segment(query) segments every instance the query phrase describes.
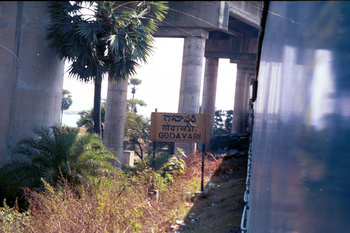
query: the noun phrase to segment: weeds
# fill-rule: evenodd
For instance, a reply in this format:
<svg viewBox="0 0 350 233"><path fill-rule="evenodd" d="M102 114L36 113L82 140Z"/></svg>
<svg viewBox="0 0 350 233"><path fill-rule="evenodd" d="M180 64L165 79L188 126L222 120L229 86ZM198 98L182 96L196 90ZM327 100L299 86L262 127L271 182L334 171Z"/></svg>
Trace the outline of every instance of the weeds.
<svg viewBox="0 0 350 233"><path fill-rule="evenodd" d="M0 231L3 232L23 232L25 228L28 224L29 223L31 218L30 217L29 212L20 213L18 207L17 200L14 207L10 208L6 203L6 199L4 199L3 204L4 207L0 208Z"/></svg>
<svg viewBox="0 0 350 233"><path fill-rule="evenodd" d="M90 176L82 186L74 186L62 178L62 185L53 186L43 180L45 191L40 193L26 189L26 198L29 203L29 211L24 216L25 221L18 217L23 224L18 225L18 221L7 223L1 222L1 229L20 229L13 232L96 232L164 232L169 231L171 225L180 219L184 219L193 205L194 195L198 190L200 182L200 171L201 155L197 155L189 159L184 156L178 157L171 157L156 173L144 162L131 171L116 170L112 176ZM155 188L160 192L159 202L152 200L148 197L148 190L152 187L153 175ZM214 174L214 162L208 159L206 167L206 174ZM16 210L10 210L17 214Z"/></svg>

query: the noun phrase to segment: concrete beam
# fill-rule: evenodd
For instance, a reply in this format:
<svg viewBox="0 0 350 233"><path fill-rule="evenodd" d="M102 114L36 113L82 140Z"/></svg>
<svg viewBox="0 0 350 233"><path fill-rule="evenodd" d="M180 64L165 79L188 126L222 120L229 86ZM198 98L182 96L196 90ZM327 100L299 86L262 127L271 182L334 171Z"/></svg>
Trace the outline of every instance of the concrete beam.
<svg viewBox="0 0 350 233"><path fill-rule="evenodd" d="M155 33L154 34L155 37L164 37L179 38L183 38L191 36L194 37L198 37L207 39L209 36L209 34L207 30L201 28L175 27L159 27Z"/></svg>
<svg viewBox="0 0 350 233"><path fill-rule="evenodd" d="M237 38L230 37L229 39L208 39L206 42L205 52L205 56L208 57L208 55L215 56L221 58L221 54L232 54L232 55L240 53L241 41L241 39Z"/></svg>
<svg viewBox="0 0 350 233"><path fill-rule="evenodd" d="M258 49L258 38L243 37L245 38L229 37L229 39L208 39L206 42L205 57L211 57L226 58L238 60L255 60Z"/></svg>
<svg viewBox="0 0 350 233"><path fill-rule="evenodd" d="M263 5L263 1L227 1L229 5L229 15L253 27L260 30L260 24L262 15Z"/></svg>
<svg viewBox="0 0 350 233"><path fill-rule="evenodd" d="M239 64L242 69L244 69L255 70L256 68L256 60L254 59L230 59L231 64L232 63L235 63Z"/></svg>
<svg viewBox="0 0 350 233"><path fill-rule="evenodd" d="M160 27L180 27L199 28L210 29L219 28L227 30L228 29L229 11L229 5L227 1L169 1L169 11L164 21L159 24Z"/></svg>

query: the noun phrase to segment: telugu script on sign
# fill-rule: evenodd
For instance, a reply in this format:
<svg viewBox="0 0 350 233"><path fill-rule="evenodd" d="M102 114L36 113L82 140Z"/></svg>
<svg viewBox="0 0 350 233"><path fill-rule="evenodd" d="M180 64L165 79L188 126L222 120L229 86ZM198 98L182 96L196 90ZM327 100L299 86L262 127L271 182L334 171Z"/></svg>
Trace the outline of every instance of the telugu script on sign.
<svg viewBox="0 0 350 233"><path fill-rule="evenodd" d="M205 115L201 114L172 113L160 113L156 112L152 113L151 122L151 140L155 141L176 142L202 143L206 142L206 124L207 120Z"/></svg>

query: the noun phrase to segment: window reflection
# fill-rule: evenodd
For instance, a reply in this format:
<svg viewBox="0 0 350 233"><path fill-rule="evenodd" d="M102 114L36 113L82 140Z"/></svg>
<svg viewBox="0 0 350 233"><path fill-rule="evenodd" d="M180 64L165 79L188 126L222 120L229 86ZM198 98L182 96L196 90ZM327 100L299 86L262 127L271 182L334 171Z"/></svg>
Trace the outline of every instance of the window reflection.
<svg viewBox="0 0 350 233"><path fill-rule="evenodd" d="M334 110L334 98L333 98L335 90L334 83L334 75L332 71L332 55L330 51L324 50L316 50L315 55L314 72L310 88L310 97L311 99L308 111L309 113L309 124L315 127L315 129L320 130L324 129L326 126L326 120L325 118L327 114L331 114Z"/></svg>

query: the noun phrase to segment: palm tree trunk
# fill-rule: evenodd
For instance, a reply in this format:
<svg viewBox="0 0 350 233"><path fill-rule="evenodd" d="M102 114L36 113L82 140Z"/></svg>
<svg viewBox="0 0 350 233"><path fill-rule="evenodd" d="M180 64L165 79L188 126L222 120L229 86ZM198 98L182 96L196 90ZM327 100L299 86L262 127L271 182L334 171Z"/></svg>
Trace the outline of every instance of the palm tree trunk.
<svg viewBox="0 0 350 233"><path fill-rule="evenodd" d="M94 109L93 114L94 128L94 132L100 136L101 136L101 94L102 82L102 78L100 74L98 74L97 73L96 78L94 81Z"/></svg>
<svg viewBox="0 0 350 233"><path fill-rule="evenodd" d="M128 80L119 83L109 79L108 84L108 88L106 105L105 120L105 128L104 139L107 145L115 151L117 155L120 162L124 161L123 160L123 150L125 130L126 116L127 98Z"/></svg>

